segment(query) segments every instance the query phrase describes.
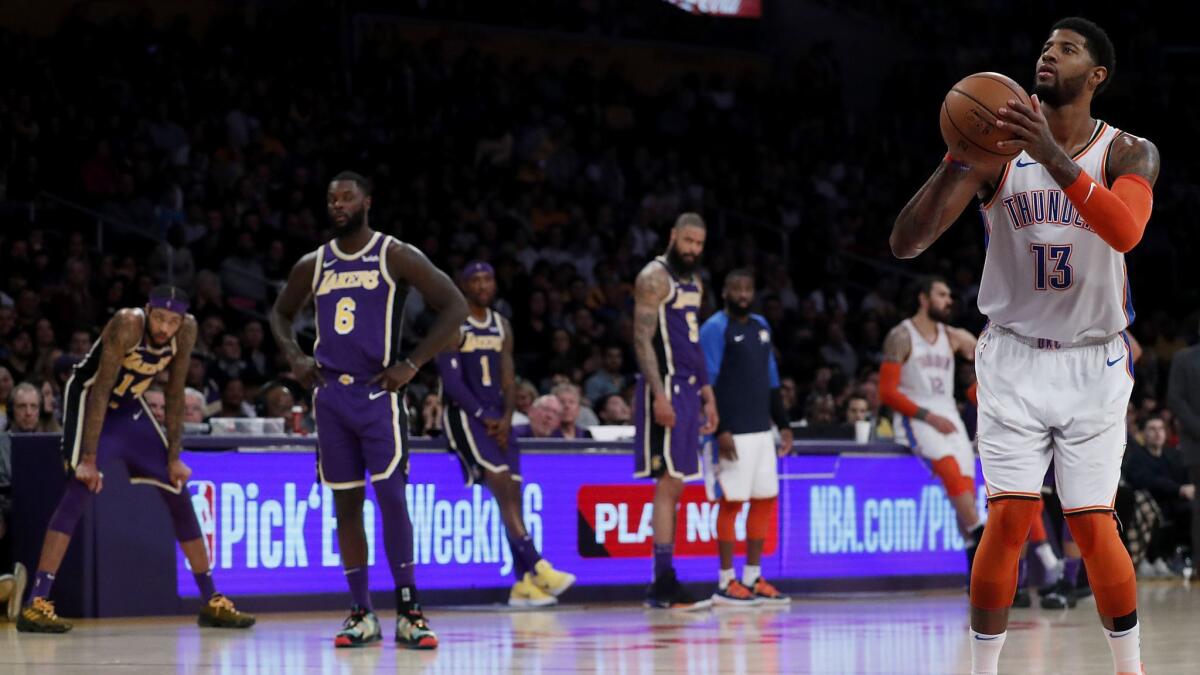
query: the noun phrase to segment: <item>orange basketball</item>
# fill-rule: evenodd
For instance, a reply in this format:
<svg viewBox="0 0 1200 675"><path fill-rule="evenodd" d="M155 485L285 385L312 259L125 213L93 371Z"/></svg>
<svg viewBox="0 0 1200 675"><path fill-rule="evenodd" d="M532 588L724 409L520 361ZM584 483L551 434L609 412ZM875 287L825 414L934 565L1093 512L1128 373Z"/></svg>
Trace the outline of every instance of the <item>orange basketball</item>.
<svg viewBox="0 0 1200 675"><path fill-rule="evenodd" d="M1012 78L993 72L983 72L971 75L961 80L946 94L940 114L940 125L943 138L955 159L971 164L986 165L999 165L1011 160L1020 153L1019 149L1006 153L995 145L999 141L1015 137L1008 131L996 126L998 108L1008 106L1009 99L1015 99L1026 105L1032 104L1028 95Z"/></svg>

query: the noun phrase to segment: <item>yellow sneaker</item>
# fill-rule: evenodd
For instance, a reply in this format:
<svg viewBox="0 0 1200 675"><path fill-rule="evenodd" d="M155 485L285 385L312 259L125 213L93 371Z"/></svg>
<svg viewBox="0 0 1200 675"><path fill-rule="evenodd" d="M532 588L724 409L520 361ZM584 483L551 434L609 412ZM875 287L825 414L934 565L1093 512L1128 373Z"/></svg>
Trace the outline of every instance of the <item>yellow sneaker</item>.
<svg viewBox="0 0 1200 675"><path fill-rule="evenodd" d="M72 629L72 624L59 617L55 612L53 603L42 597L38 597L33 599L30 605L24 608L17 620L17 630L21 632L42 633L64 633Z"/></svg>
<svg viewBox="0 0 1200 675"><path fill-rule="evenodd" d="M527 572L522 579L514 584L511 591L508 603L510 607L545 607L557 604L557 599L540 588L534 581L533 576Z"/></svg>
<svg viewBox="0 0 1200 675"><path fill-rule="evenodd" d="M543 559L536 563L533 577L533 581L540 589L553 596L558 597L576 582L576 575L556 570L547 560Z"/></svg>
<svg viewBox="0 0 1200 675"><path fill-rule="evenodd" d="M205 627L230 628L247 628L254 625L257 620L254 616L238 611L230 599L219 593L215 593L204 607L200 611L197 621L198 625Z"/></svg>

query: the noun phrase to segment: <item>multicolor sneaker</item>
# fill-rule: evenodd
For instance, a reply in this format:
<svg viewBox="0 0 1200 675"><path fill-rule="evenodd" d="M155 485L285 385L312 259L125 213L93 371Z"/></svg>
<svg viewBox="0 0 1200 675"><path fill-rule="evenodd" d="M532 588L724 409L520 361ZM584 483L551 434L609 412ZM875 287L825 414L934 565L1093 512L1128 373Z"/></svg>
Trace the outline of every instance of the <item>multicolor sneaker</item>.
<svg viewBox="0 0 1200 675"><path fill-rule="evenodd" d="M556 605L559 600L542 589L536 582L534 577L528 571L522 579L513 585L508 602L510 607L526 608L535 607L546 607Z"/></svg>
<svg viewBox="0 0 1200 675"><path fill-rule="evenodd" d="M576 580L576 576L567 572L556 570L547 560L543 559L536 563L532 577L532 581L544 592L555 597L559 596L573 585Z"/></svg>
<svg viewBox="0 0 1200 675"><path fill-rule="evenodd" d="M395 641L400 644L410 649L418 649L423 650L434 649L438 648L438 638L429 626L419 606L414 603L411 609L398 617L395 634Z"/></svg>
<svg viewBox="0 0 1200 675"><path fill-rule="evenodd" d="M755 582L752 588L753 594L765 604L787 604L791 602L791 598L782 593L771 584L760 576Z"/></svg>
<svg viewBox="0 0 1200 675"><path fill-rule="evenodd" d="M651 608L694 610L707 609L713 605L712 596L698 600L692 597L679 582L673 568L656 578L648 588L644 606Z"/></svg>
<svg viewBox="0 0 1200 675"><path fill-rule="evenodd" d="M72 624L62 619L55 613L53 603L43 597L35 597L30 605L24 608L17 620L17 630L21 632L42 633L64 633L72 629Z"/></svg>
<svg viewBox="0 0 1200 675"><path fill-rule="evenodd" d="M715 605L732 606L752 606L760 603L760 599L747 587L735 579L730 582L724 589L720 588L712 595L712 600Z"/></svg>
<svg viewBox="0 0 1200 675"><path fill-rule="evenodd" d="M382 640L382 632L380 623L374 612L355 605L351 607L351 613L343 623L342 630L337 633L334 640L335 648L350 648L361 647Z"/></svg>
<svg viewBox="0 0 1200 675"><path fill-rule="evenodd" d="M204 627L227 628L243 629L254 625L257 621L254 616L238 611L231 600L222 594L214 593L207 604L200 610L197 621L198 625Z"/></svg>

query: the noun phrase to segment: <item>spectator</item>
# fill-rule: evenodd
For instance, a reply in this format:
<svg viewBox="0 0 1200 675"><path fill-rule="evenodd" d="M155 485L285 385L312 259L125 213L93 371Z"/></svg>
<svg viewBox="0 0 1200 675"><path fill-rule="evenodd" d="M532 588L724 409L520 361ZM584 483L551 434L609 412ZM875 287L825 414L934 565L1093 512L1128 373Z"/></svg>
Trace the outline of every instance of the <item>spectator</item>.
<svg viewBox="0 0 1200 675"><path fill-rule="evenodd" d="M164 391L160 388L155 386L146 390L143 397L155 420L160 426L165 428L166 420L166 404Z"/></svg>
<svg viewBox="0 0 1200 675"><path fill-rule="evenodd" d="M0 432L0 604L0 616L13 616L21 605L27 580L27 574L23 565L15 561L14 540L10 527L13 518L11 451L11 438L9 434Z"/></svg>
<svg viewBox="0 0 1200 675"><path fill-rule="evenodd" d="M441 398L435 393L430 392L423 397L420 419L420 428L415 431L419 435L435 437L442 435L443 413Z"/></svg>
<svg viewBox="0 0 1200 675"><path fill-rule="evenodd" d="M248 385L255 386L262 384L269 379L272 365L270 360L263 350L265 335L263 324L257 320L252 319L245 322L243 326L241 338L241 357L246 365L242 376Z"/></svg>
<svg viewBox="0 0 1200 675"><path fill-rule="evenodd" d="M232 333L224 333L218 337L215 346L215 360L211 374L216 380L237 379L242 379L248 370L247 362L242 359L242 346L237 336Z"/></svg>
<svg viewBox="0 0 1200 675"><path fill-rule="evenodd" d="M530 421L527 425L514 426L514 432L518 438L547 438L554 437L560 432L563 409L561 403L555 395L543 395L535 400L530 408L529 415Z"/></svg>
<svg viewBox="0 0 1200 675"><path fill-rule="evenodd" d="M84 359L90 350L95 341L91 330L84 328L78 328L72 331L67 354L72 357L77 361Z"/></svg>
<svg viewBox="0 0 1200 675"><path fill-rule="evenodd" d="M600 401L611 394L619 393L625 386L625 378L622 373L623 363L623 352L620 345L605 345L601 368L594 373L585 383L585 394L588 400L598 406Z"/></svg>
<svg viewBox="0 0 1200 675"><path fill-rule="evenodd" d="M567 438L592 438L586 427L597 425L598 421L592 411L587 410L591 417L590 424L585 421L581 421L581 399L579 387L571 383L563 383L554 387L552 394L557 397L561 404L562 410L559 429L553 436Z"/></svg>
<svg viewBox="0 0 1200 675"><path fill-rule="evenodd" d="M602 424L609 425L627 425L632 424L632 415L630 407L623 397L617 393L606 395L599 403L599 418Z"/></svg>
<svg viewBox="0 0 1200 675"><path fill-rule="evenodd" d="M10 335L8 357L0 365L7 369L15 381L24 381L33 374L35 365L34 342L32 335L28 328L19 327Z"/></svg>
<svg viewBox="0 0 1200 675"><path fill-rule="evenodd" d="M202 392L189 386L185 388L184 417L184 422L191 424L199 424L204 422L206 415L206 407L207 403Z"/></svg>
<svg viewBox="0 0 1200 675"><path fill-rule="evenodd" d="M514 427L520 425L529 423L529 415L532 404L537 398L539 394L537 389L533 384L526 380L518 378L516 384L516 396L515 409L512 423Z"/></svg>
<svg viewBox="0 0 1200 675"><path fill-rule="evenodd" d="M241 231L238 235L234 252L220 265L220 278L227 295L227 300L230 305L245 310L254 310L265 305L267 298L267 288L263 268L257 257L254 235L248 231Z"/></svg>
<svg viewBox="0 0 1200 675"><path fill-rule="evenodd" d="M1190 481L1180 451L1165 447L1166 428L1161 417L1150 417L1143 426L1144 446L1135 444L1127 448L1122 471L1124 481L1130 489L1149 491L1165 518L1165 522L1154 535L1139 568L1139 574L1150 576L1171 576L1174 572L1167 566L1177 547L1185 544L1190 537L1192 518L1192 506L1195 500L1195 485Z"/></svg>
<svg viewBox="0 0 1200 675"><path fill-rule="evenodd" d="M858 358L853 347L847 342L843 325L835 322L828 326L826 343L820 350L820 355L823 362L839 368L844 375L851 376L857 372Z"/></svg>
<svg viewBox="0 0 1200 675"><path fill-rule="evenodd" d="M232 377L226 381L221 390L220 410L216 416L224 418L251 418L256 417L255 411L245 400L244 383L238 378Z"/></svg>
<svg viewBox="0 0 1200 675"><path fill-rule="evenodd" d="M789 420L796 421L803 418L803 412L799 407L798 394L796 382L793 377L788 376L781 378L780 389L780 393L783 405L788 414Z"/></svg>
<svg viewBox="0 0 1200 675"><path fill-rule="evenodd" d="M158 245L148 260L149 271L157 283L163 284L168 283L185 289L191 288L195 274L195 264L190 250L186 244L182 226L174 225L168 231L166 240Z"/></svg>
<svg viewBox="0 0 1200 675"><path fill-rule="evenodd" d="M10 411L8 406L14 385L14 380L9 370L0 364L0 432L8 428Z"/></svg>
<svg viewBox="0 0 1200 675"><path fill-rule="evenodd" d="M848 423L853 424L859 421L869 421L871 418L871 412L869 403L866 398L856 394L851 396L847 401L845 418Z"/></svg>
<svg viewBox="0 0 1200 675"><path fill-rule="evenodd" d="M1200 484L1200 346L1193 346L1178 352L1172 360L1168 382L1168 406L1180 425L1180 448L1183 463L1189 469L1189 483L1193 485ZM1191 538L1193 557L1200 555L1200 500L1192 499Z"/></svg>
<svg viewBox="0 0 1200 675"><path fill-rule="evenodd" d="M62 429L53 418L42 414L42 397L38 387L27 382L22 382L12 390L12 404L11 431L23 433L46 432L58 432Z"/></svg>
<svg viewBox="0 0 1200 675"><path fill-rule="evenodd" d="M268 386L261 395L264 403L265 417L285 420L285 428L290 430L292 426L292 409L295 404L295 399L291 390L286 384L276 383Z"/></svg>

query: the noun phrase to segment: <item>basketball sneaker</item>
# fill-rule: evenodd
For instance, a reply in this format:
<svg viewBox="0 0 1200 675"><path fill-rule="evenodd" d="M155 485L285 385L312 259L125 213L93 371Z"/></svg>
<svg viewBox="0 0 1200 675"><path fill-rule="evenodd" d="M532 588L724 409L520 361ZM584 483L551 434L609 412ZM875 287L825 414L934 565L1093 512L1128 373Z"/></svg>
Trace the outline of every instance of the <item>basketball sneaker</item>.
<svg viewBox="0 0 1200 675"><path fill-rule="evenodd" d="M552 565L544 558L536 563L532 580L541 590L550 595L555 597L559 596L573 585L576 580L576 575L554 569Z"/></svg>
<svg viewBox="0 0 1200 675"><path fill-rule="evenodd" d="M418 649L423 650L434 649L438 647L438 638L429 626L419 606L415 602L409 611L398 616L395 634L395 641L400 644L410 649Z"/></svg>
<svg viewBox="0 0 1200 675"><path fill-rule="evenodd" d="M348 648L361 647L382 640L382 632L380 623L374 612L355 605L351 609L351 613L343 623L342 630L336 634L334 642L336 648Z"/></svg>
<svg viewBox="0 0 1200 675"><path fill-rule="evenodd" d="M254 625L257 620L254 616L238 611L231 600L227 597L220 593L214 593L207 604L200 610L197 621L198 625L204 627L227 628L247 628Z"/></svg>
<svg viewBox="0 0 1200 675"><path fill-rule="evenodd" d="M727 606L751 606L759 604L761 602L754 592L735 579L730 582L725 588L720 588L713 594L712 599L713 604Z"/></svg>
<svg viewBox="0 0 1200 675"><path fill-rule="evenodd" d="M1032 598L1028 589L1024 588L1020 588L1016 590L1012 606L1014 608L1030 608L1032 605Z"/></svg>
<svg viewBox="0 0 1200 675"><path fill-rule="evenodd" d="M787 604L791 602L791 598L782 593L771 584L760 576L756 581L751 589L756 597L760 599L765 604Z"/></svg>
<svg viewBox="0 0 1200 675"><path fill-rule="evenodd" d="M508 603L510 607L526 608L531 607L545 607L557 604L557 599L537 585L533 576L527 572L522 579L516 582L511 589Z"/></svg>
<svg viewBox="0 0 1200 675"><path fill-rule="evenodd" d="M705 609L711 607L713 602L711 597L698 600L692 597L678 581L675 571L671 568L661 575L655 578L654 582L648 587L644 606L651 608L694 610Z"/></svg>
<svg viewBox="0 0 1200 675"><path fill-rule="evenodd" d="M1074 608L1077 603L1077 599L1070 584L1065 579L1061 579L1057 582L1049 586L1039 589L1040 605L1043 609L1065 609Z"/></svg>
<svg viewBox="0 0 1200 675"><path fill-rule="evenodd" d="M62 619L55 613L53 603L45 598L39 597L33 599L30 605L24 608L17 620L17 630L21 632L42 633L64 633L72 629L72 624Z"/></svg>

